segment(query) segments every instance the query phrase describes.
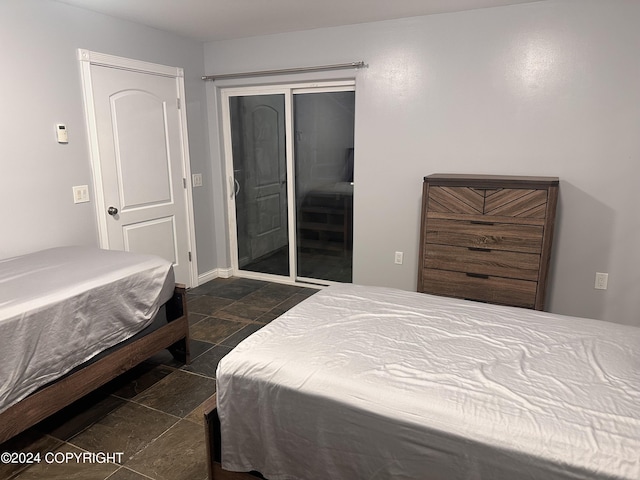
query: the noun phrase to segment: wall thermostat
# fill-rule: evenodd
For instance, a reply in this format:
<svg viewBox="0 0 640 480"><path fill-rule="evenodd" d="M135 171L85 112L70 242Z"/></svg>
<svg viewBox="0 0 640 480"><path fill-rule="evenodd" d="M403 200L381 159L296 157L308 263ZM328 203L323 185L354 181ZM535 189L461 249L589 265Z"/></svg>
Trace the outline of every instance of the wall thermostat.
<svg viewBox="0 0 640 480"><path fill-rule="evenodd" d="M57 139L58 143L68 143L68 138L67 129L65 124L56 124L56 131Z"/></svg>

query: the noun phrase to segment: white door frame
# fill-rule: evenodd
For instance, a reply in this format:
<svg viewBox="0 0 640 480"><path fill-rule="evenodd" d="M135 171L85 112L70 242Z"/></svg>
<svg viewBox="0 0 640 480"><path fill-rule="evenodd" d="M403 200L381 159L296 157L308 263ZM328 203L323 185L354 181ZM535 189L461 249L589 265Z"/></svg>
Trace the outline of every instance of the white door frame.
<svg viewBox="0 0 640 480"><path fill-rule="evenodd" d="M233 276L309 286L309 284L322 285L330 285L336 282L303 278L297 276L296 253L296 232L295 195L294 148L292 107L293 95L297 93L310 93L331 92L355 89L355 80L328 81L273 85L237 87L221 87L220 91L221 105L224 157L224 170L227 187L227 194L226 198L228 219L229 251ZM271 274L247 271L239 268L234 176L232 143L231 138L231 122L229 104L229 98L234 96L267 95L272 94L283 94L285 98L285 117L287 178L289 261L289 276L285 277Z"/></svg>
<svg viewBox="0 0 640 480"><path fill-rule="evenodd" d="M95 112L91 74L91 66L96 65L149 74L175 78L177 89L177 97L181 104L179 109L180 115L180 133L182 157L182 169L184 188L188 234L187 238L191 255L189 265L190 288L198 285L197 261L196 250L192 188L190 179L191 175L187 128L184 81L184 72L182 68L173 67L136 60L82 49L78 49L78 60L80 61L86 121L89 138L90 156L93 186L95 198L95 211L98 230L99 246L104 249L109 249L109 242L107 232L107 220L101 169L96 118Z"/></svg>

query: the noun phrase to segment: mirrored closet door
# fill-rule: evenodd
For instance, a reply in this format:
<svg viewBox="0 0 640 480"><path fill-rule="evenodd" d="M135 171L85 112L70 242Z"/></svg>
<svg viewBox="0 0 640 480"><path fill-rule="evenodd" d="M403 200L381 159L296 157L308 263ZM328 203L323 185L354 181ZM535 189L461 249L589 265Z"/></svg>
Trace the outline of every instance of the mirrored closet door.
<svg viewBox="0 0 640 480"><path fill-rule="evenodd" d="M352 282L354 134L355 93L353 84L332 84L334 85L285 87L266 89L249 88L224 90L222 96L226 109L223 113L227 178L228 182L229 221L234 275L265 279L327 284L335 282Z"/></svg>

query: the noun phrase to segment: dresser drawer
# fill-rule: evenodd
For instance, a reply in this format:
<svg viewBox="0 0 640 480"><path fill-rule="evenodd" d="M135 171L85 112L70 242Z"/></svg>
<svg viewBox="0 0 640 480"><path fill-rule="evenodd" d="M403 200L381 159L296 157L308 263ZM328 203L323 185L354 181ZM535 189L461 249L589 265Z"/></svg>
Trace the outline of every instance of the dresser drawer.
<svg viewBox="0 0 640 480"><path fill-rule="evenodd" d="M501 216L525 218L544 218L546 213L547 194L547 190L525 189L512 189L506 188L493 191L487 190L485 200L483 214L490 216Z"/></svg>
<svg viewBox="0 0 640 480"><path fill-rule="evenodd" d="M539 254L542 250L543 226L483 222L463 221L431 218L427 223L426 236L426 243L431 244L450 245L462 247L471 247Z"/></svg>
<svg viewBox="0 0 640 480"><path fill-rule="evenodd" d="M429 196L428 207L429 211L443 213L452 213L476 215L476 214L483 215L485 190L466 187L443 187L435 186L430 189Z"/></svg>
<svg viewBox="0 0 640 480"><path fill-rule="evenodd" d="M424 268L438 269L472 273L534 281L538 281L540 258L539 254L526 253L452 246L434 244L427 247L424 257Z"/></svg>
<svg viewBox="0 0 640 480"><path fill-rule="evenodd" d="M546 213L547 195L546 189L525 189L515 188L481 189L469 187L441 186L433 186L429 192L428 209L432 212L458 214L481 215L544 219Z"/></svg>
<svg viewBox="0 0 640 480"><path fill-rule="evenodd" d="M488 276L482 278L468 275L464 273L433 269L423 269L423 292L439 295L455 297L486 302L530 308L535 305L537 282Z"/></svg>

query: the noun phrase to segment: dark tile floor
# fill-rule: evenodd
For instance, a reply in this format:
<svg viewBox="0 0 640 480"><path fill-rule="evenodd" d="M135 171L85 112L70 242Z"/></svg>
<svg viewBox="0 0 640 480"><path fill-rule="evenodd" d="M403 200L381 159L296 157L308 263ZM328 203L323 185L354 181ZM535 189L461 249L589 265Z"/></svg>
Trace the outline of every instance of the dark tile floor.
<svg viewBox="0 0 640 480"><path fill-rule="evenodd" d="M318 290L239 278L213 280L188 292L192 361L190 365L179 364L168 352L162 352L93 393L13 439L0 445L0 452L41 452L43 458L47 452L61 453L55 456L49 453L48 458L63 459L66 453L122 453L120 462L84 463L76 461L25 465L0 463L0 479L129 480L204 480L206 475L204 432L201 404L215 392L215 371L218 361L243 339Z"/></svg>

